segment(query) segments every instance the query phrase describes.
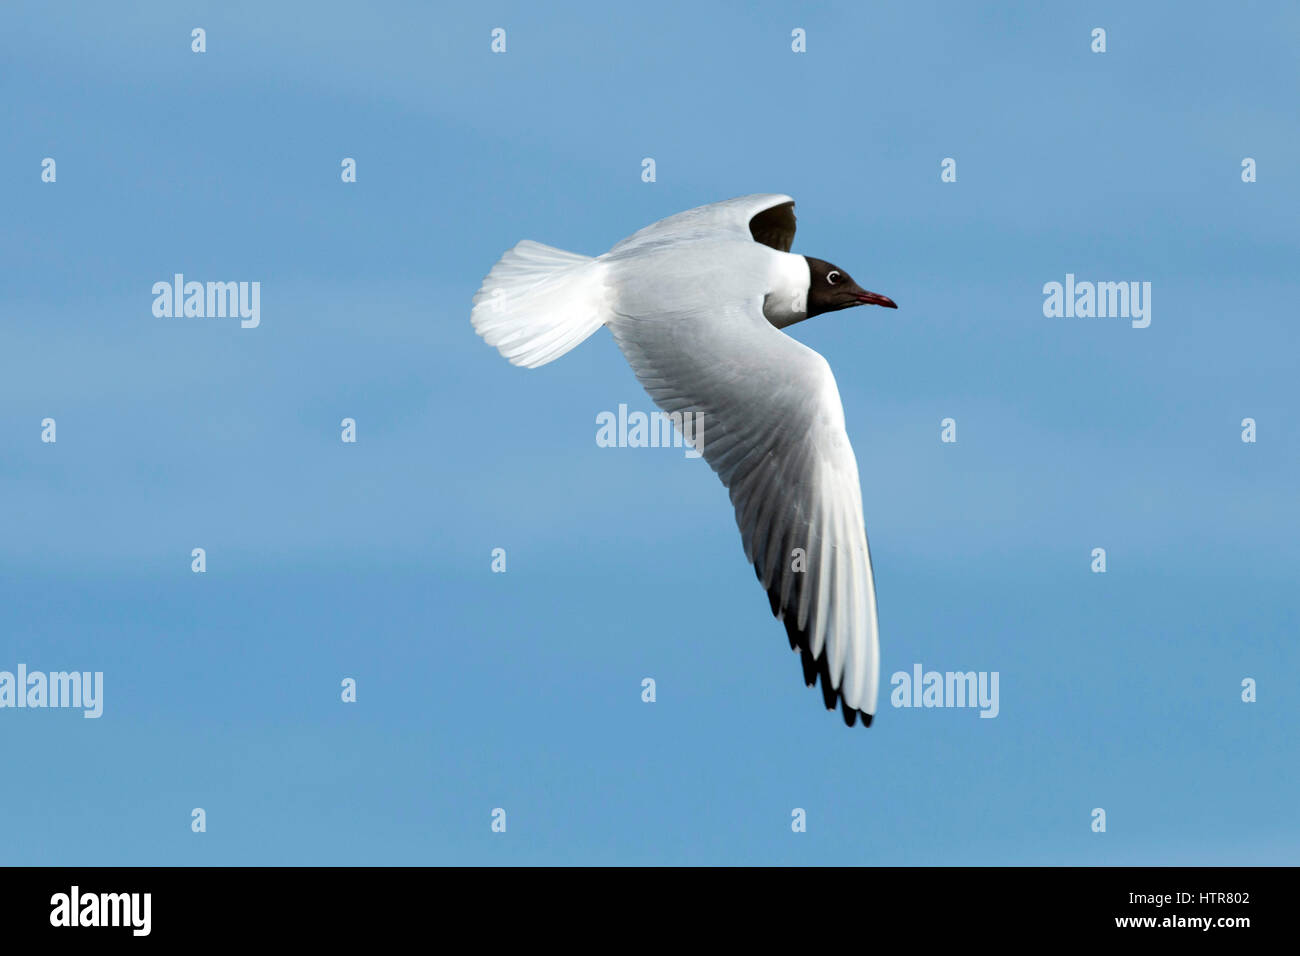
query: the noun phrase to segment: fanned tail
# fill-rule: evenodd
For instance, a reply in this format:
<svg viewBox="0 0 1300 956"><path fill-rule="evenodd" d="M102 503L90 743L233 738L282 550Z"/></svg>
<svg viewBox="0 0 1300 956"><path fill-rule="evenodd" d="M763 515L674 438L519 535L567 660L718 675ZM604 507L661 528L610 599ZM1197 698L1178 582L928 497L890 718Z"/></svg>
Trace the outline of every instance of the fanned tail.
<svg viewBox="0 0 1300 956"><path fill-rule="evenodd" d="M530 368L544 365L571 350L596 331L608 318L602 265L598 260L525 239L508 251L491 270L474 297L471 320L476 332L513 364Z"/></svg>

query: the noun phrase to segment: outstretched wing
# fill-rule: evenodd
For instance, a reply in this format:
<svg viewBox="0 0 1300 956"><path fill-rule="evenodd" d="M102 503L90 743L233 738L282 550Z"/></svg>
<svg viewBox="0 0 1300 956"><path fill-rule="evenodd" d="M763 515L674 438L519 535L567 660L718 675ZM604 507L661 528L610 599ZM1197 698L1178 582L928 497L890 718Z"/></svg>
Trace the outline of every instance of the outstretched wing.
<svg viewBox="0 0 1300 956"><path fill-rule="evenodd" d="M820 674L826 707L841 705L846 722L852 725L859 713L869 726L876 704L880 666L873 576L864 526L858 468L844 425L842 405L832 372L822 356L773 327L762 314L759 299L702 313L676 312L642 316L622 314L609 327L639 379L657 405L667 413L683 413L702 454L730 492L745 551L769 597L773 613L784 622L791 647L801 654L805 682L811 687Z"/></svg>
<svg viewBox="0 0 1300 956"><path fill-rule="evenodd" d="M686 210L664 219L642 229L613 246L609 254L624 253L636 248L701 239L735 239L758 242L782 252L788 252L793 242L796 228L793 198L782 194L754 194Z"/></svg>

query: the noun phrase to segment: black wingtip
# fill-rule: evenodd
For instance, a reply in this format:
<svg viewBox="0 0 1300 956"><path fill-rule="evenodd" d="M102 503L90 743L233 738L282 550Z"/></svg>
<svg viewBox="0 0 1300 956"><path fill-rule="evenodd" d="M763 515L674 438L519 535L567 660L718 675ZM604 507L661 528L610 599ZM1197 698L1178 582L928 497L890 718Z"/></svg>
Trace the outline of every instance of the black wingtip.
<svg viewBox="0 0 1300 956"><path fill-rule="evenodd" d="M820 683L826 710L835 710L839 704L845 724L851 728L860 717L864 727L871 727L872 715L848 706L840 692L832 686L829 664L829 653L825 648L820 658L814 658L811 651L810 636L807 630L798 628L793 616L782 616L777 606L775 587L768 593L775 613L785 626L791 648L799 654L805 684L810 688Z"/></svg>
<svg viewBox="0 0 1300 956"><path fill-rule="evenodd" d="M840 700L842 715L847 726L851 727L855 725L856 720L860 718L864 727L870 727L873 720L873 715L856 709L849 706L841 696Z"/></svg>
<svg viewBox="0 0 1300 956"><path fill-rule="evenodd" d="M824 703L827 710L834 710L840 698L839 692L832 684L829 671L829 652L824 652L819 662L819 673Z"/></svg>

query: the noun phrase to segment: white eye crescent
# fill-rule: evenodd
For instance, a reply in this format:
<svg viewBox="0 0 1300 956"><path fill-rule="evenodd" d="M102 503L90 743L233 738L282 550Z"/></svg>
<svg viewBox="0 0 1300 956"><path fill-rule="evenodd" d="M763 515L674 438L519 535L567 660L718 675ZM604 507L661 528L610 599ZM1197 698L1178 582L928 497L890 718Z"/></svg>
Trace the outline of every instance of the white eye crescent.
<svg viewBox="0 0 1300 956"><path fill-rule="evenodd" d="M841 273L837 270L832 270L827 275L827 280L829 284L836 284L841 279Z"/></svg>

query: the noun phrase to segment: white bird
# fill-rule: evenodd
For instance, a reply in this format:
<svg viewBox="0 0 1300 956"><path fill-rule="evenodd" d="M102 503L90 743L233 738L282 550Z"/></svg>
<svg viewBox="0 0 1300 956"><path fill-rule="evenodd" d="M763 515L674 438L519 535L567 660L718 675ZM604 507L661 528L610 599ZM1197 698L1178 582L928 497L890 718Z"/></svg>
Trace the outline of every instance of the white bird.
<svg viewBox="0 0 1300 956"><path fill-rule="evenodd" d="M861 289L846 272L822 260L789 253L795 232L794 200L782 194L756 194L695 208L655 222L594 258L523 240L506 253L489 272L473 301L472 323L477 333L515 365L535 368L562 356L605 324L650 397L664 412L702 423L697 447L729 491L744 550L802 662L805 684L813 687L819 674L828 710L840 703L846 724L871 723L878 695L879 655L876 601L856 461L846 432L842 405L832 371L821 355L779 330L811 316L865 303L897 308L889 298Z"/></svg>

